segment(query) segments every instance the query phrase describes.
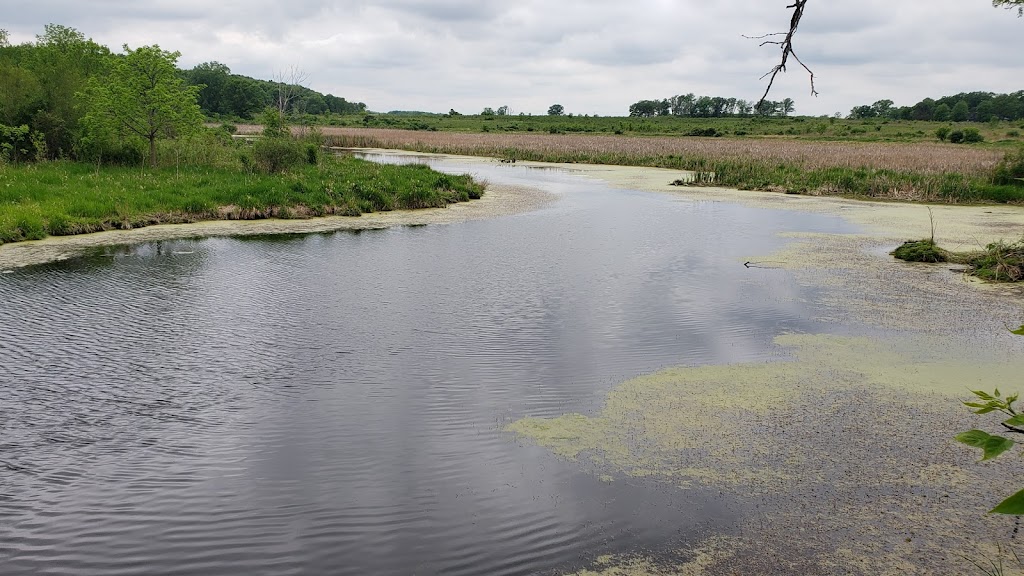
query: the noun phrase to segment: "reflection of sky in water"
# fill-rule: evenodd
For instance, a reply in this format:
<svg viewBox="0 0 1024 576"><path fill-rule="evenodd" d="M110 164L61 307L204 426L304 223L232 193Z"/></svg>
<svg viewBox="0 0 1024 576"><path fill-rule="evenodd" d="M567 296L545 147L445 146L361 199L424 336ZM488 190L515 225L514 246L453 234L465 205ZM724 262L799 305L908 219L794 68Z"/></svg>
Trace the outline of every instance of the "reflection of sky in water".
<svg viewBox="0 0 1024 576"><path fill-rule="evenodd" d="M606 483L499 431L512 418L594 410L612 384L665 366L768 359L775 334L823 329L809 321L802 291L783 270L744 269L742 259L776 250L778 232L843 229L840 220L618 190L561 171L443 162L437 167L504 183L534 183L559 195L557 203L534 213L461 224L320 235L178 241L108 251L103 256L20 270L0 278L0 354L6 458L26 471L8 476L0 540L14 543L13 566L27 573L54 565L106 573L146 566L196 572L275 573L290 569L320 572L527 573L577 563L602 553L666 545L723 520L718 499L635 480Z"/></svg>

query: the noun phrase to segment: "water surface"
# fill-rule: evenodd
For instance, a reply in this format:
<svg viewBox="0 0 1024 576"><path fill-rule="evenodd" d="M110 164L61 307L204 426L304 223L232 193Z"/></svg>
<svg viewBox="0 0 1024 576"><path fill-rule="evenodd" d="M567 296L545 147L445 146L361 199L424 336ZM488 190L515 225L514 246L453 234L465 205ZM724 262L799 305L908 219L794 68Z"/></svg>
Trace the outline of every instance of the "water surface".
<svg viewBox="0 0 1024 576"><path fill-rule="evenodd" d="M474 173L490 182L533 185L558 195L555 203L534 213L447 225L248 239L200 239L109 249L88 258L22 269L0 276L0 574L531 574L582 566L602 554L667 548L731 526L729 495L623 478L604 478L501 431L514 418L594 411L613 384L670 365L769 360L777 353L770 342L779 333L822 331L810 318L807 293L784 271L743 268L743 258L779 249L778 232L845 230L839 219L614 189L567 172L433 160L439 170Z"/></svg>

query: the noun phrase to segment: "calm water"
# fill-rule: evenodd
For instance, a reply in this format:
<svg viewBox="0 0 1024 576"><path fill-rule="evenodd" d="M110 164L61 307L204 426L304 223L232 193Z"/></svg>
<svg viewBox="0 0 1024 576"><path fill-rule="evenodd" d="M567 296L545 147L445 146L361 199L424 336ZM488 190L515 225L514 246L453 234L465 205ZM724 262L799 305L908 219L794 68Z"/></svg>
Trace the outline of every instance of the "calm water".
<svg viewBox="0 0 1024 576"><path fill-rule="evenodd" d="M738 258L768 253L780 245L776 232L843 229L840 220L620 190L559 171L435 162L441 170L476 173L491 182L531 183L557 194L557 202L535 213L458 224L324 235L178 241L115 249L87 258L0 274L0 574L531 574L578 568L603 553L667 550L710 531L731 530L730 497L618 477L613 483L501 432L512 419L594 410L616 382L669 365L770 359L771 341L781 331L815 331L802 291L784 271L745 269Z"/></svg>

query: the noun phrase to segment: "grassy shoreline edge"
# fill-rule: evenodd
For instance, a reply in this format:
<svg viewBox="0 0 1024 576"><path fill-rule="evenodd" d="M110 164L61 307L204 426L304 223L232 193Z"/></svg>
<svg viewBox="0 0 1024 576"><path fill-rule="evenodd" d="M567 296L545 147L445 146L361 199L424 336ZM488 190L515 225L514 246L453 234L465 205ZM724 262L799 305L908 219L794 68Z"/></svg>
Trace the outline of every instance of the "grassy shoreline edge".
<svg viewBox="0 0 1024 576"><path fill-rule="evenodd" d="M614 136L610 135L488 134L320 127L326 144L333 147L397 149L428 153L492 157L507 160L651 167L681 170L694 173L693 181L680 184L815 195L825 195L867 199L956 204L995 203L1024 204L1024 148L1017 151L918 143L812 142L791 140ZM241 132L251 132L259 127L243 126Z"/></svg>
<svg viewBox="0 0 1024 576"><path fill-rule="evenodd" d="M349 157L325 157L317 165L299 166L284 173L266 174L212 166L163 167L146 171L125 167L95 167L86 164L60 161L0 168L0 244L110 230L126 230L158 224L187 223L210 220L298 219L329 215L349 216L405 209L437 208L482 197L485 186L466 175L456 176L434 171L424 165L394 166L377 164Z"/></svg>

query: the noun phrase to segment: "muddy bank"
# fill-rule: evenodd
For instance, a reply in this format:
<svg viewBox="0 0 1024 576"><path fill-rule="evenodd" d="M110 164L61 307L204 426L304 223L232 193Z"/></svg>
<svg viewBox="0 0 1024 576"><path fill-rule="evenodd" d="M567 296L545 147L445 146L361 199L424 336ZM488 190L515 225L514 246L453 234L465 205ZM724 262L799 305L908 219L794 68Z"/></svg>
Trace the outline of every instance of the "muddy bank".
<svg viewBox="0 0 1024 576"><path fill-rule="evenodd" d="M98 247L187 238L223 236L250 236L259 235L327 232L341 230L375 229L398 226L452 223L519 213L536 209L551 201L553 196L539 190L517 186L490 185L481 199L453 204L443 208L370 213L357 217L333 216L305 219L222 220L183 224L159 225L136 229L111 231L71 236L58 236L39 240L0 245L0 271L25 266L73 258Z"/></svg>

